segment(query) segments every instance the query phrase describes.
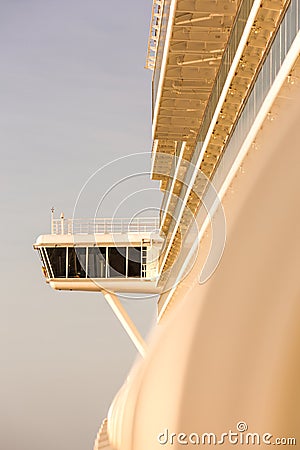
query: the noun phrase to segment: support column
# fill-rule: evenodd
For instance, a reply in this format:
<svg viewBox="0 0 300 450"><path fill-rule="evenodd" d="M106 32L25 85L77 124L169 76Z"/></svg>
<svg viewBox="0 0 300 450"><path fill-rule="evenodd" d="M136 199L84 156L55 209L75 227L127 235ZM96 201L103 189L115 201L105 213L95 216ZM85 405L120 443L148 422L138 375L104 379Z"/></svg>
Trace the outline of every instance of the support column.
<svg viewBox="0 0 300 450"><path fill-rule="evenodd" d="M105 291L101 291L107 302L110 306L117 317L133 343L143 358L146 356L146 352L147 348L145 342L123 306L118 298L116 294Z"/></svg>

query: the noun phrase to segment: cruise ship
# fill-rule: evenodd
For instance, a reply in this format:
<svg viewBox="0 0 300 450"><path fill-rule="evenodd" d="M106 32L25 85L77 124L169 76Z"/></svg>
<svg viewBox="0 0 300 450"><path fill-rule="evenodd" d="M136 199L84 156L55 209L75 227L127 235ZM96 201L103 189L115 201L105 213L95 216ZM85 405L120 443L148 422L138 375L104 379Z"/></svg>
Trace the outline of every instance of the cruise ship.
<svg viewBox="0 0 300 450"><path fill-rule="evenodd" d="M299 446L300 438L300 351L300 291L299 272L300 238L299 234L300 158L300 0L153 0L146 68L152 71L152 125L151 178L159 181L163 197L159 218L109 219L81 220L52 217L52 233L38 237L34 247L39 251L46 280L55 289L101 291L125 328L140 354L122 387L116 396L97 434L94 450L148 450L217 445L258 448L265 445ZM146 344L119 301L118 292L144 293L158 296L157 323Z"/></svg>

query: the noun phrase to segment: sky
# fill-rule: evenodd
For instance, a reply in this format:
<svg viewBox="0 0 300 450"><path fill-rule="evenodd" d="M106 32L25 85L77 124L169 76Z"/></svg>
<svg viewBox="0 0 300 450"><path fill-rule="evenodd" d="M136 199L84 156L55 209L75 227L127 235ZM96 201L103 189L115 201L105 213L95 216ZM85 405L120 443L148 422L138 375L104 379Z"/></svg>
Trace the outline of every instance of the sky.
<svg viewBox="0 0 300 450"><path fill-rule="evenodd" d="M157 183L149 180L151 140L151 72L144 69L152 4L152 0L134 0L110 2L99 0L0 0L0 69L1 233L3 240L1 247L0 382L0 448L4 450L40 450L42 442L43 450L75 450L92 449L96 434L114 396L124 381L136 356L136 351L100 293L55 292L45 284L38 258L32 247L37 236L50 231L50 208L54 205L57 217L62 210L66 217L128 216L148 206L150 216L156 211L161 199ZM145 300L125 299L124 304L144 336L154 323L156 308L154 298ZM82 188L91 176L90 181L76 201ZM108 163L118 158L122 159L103 168ZM127 157L138 152L144 155ZM105 200L100 199L108 191Z"/></svg>

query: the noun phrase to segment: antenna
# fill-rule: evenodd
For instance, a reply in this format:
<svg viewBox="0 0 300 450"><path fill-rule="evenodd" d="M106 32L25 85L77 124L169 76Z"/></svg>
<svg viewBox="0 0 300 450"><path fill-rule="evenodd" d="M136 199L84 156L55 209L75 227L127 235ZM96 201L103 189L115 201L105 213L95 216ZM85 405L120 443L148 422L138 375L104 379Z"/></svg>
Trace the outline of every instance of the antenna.
<svg viewBox="0 0 300 450"><path fill-rule="evenodd" d="M53 206L51 209L51 234L54 234L54 213L55 209Z"/></svg>

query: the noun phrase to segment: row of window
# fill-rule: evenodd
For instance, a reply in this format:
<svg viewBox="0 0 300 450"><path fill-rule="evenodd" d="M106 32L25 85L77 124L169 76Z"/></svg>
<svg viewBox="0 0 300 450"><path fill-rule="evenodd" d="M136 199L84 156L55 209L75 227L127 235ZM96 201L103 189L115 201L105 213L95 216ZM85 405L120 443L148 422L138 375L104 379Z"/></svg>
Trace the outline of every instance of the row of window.
<svg viewBox="0 0 300 450"><path fill-rule="evenodd" d="M113 278L124 277L135 278L146 277L146 255L147 247L142 247L137 247L44 247L40 248L40 255L43 263L46 268L49 278Z"/></svg>

